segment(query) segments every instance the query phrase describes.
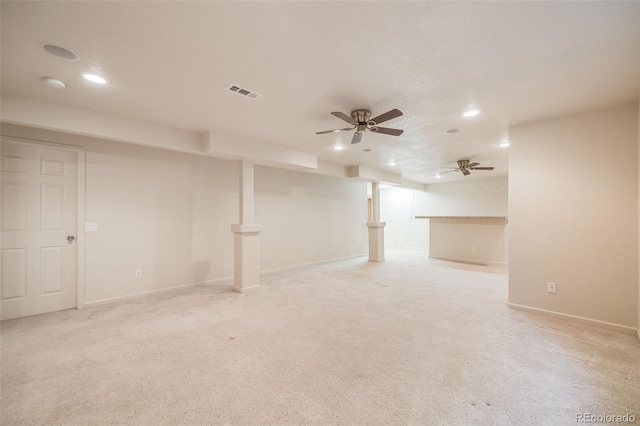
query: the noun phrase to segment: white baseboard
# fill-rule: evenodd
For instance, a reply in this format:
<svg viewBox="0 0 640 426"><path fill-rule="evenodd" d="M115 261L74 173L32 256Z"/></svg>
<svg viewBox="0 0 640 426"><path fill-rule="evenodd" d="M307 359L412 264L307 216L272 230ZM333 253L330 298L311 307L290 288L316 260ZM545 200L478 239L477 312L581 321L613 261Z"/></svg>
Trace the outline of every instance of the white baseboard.
<svg viewBox="0 0 640 426"><path fill-rule="evenodd" d="M261 270L260 275L265 275L279 272L301 267L314 265L326 263L336 261L368 256L368 253L359 254L342 257L323 260L294 265L262 271Z"/></svg>
<svg viewBox="0 0 640 426"><path fill-rule="evenodd" d="M385 246L385 248L392 249L401 249L416 250L429 252L429 248L420 247L402 246Z"/></svg>
<svg viewBox="0 0 640 426"><path fill-rule="evenodd" d="M583 317L552 311L542 309L528 306L511 303L509 302L507 306L514 309L543 315L549 317L566 320L591 326L598 328L632 335L637 334L639 341L640 339L640 330L633 327Z"/></svg>
<svg viewBox="0 0 640 426"><path fill-rule="evenodd" d="M241 293L245 293L254 291L261 288L261 284L257 284L249 287L239 288L232 286L231 288L234 292Z"/></svg>
<svg viewBox="0 0 640 426"><path fill-rule="evenodd" d="M435 259L451 261L479 265L485 266L502 267L508 267L508 262L490 261L486 261L478 259L468 258L449 257L433 256L428 256Z"/></svg>
<svg viewBox="0 0 640 426"><path fill-rule="evenodd" d="M160 289L137 293L131 295L121 296L89 302L85 302L83 306L85 308L136 299L142 297L160 293L168 292L201 285L213 285L220 284L226 280L232 280L233 276L200 282ZM359 257L367 256L367 253L312 262L284 267L260 272L260 275L265 275L295 268L306 266ZM230 289L232 289L233 282L229 282Z"/></svg>
<svg viewBox="0 0 640 426"><path fill-rule="evenodd" d="M209 285L221 282L233 277L225 277L218 279L176 286L132 294L131 295L119 296L111 298L88 302L83 303L85 308L119 302L136 299L141 297L178 290L201 285Z"/></svg>

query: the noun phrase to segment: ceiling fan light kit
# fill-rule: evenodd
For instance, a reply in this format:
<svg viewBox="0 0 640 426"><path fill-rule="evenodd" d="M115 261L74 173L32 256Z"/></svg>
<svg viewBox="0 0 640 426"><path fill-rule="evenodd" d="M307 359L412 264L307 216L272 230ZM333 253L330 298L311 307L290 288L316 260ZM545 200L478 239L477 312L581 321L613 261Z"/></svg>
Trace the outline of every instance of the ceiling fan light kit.
<svg viewBox="0 0 640 426"><path fill-rule="evenodd" d="M316 134L323 134L346 131L356 130L352 139L351 144L355 144L361 142L363 133L367 131L395 136L401 135L404 130L383 127L379 127L378 124L394 119L403 115L400 110L394 109L371 119L371 111L364 109L358 109L351 112L351 117L341 112L331 112L332 115L352 125L354 127L316 132Z"/></svg>

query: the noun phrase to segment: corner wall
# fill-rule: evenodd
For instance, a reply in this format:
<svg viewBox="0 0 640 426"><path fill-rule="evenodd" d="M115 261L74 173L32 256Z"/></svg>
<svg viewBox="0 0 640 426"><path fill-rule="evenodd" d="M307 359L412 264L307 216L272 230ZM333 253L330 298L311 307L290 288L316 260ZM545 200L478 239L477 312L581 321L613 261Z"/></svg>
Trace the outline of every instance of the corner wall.
<svg viewBox="0 0 640 426"><path fill-rule="evenodd" d="M380 216L382 221L387 222L384 230L385 236L385 246L389 247L412 248L427 250L429 249L429 221L424 219L415 219L414 216L424 208L427 196L425 191L410 189L399 187L389 187L380 190Z"/></svg>
<svg viewBox="0 0 640 426"><path fill-rule="evenodd" d="M626 106L517 126L510 129L509 241L509 300L510 306L567 316L616 330L635 333L638 321L638 109L636 105ZM557 294L547 293L547 282L557 282Z"/></svg>

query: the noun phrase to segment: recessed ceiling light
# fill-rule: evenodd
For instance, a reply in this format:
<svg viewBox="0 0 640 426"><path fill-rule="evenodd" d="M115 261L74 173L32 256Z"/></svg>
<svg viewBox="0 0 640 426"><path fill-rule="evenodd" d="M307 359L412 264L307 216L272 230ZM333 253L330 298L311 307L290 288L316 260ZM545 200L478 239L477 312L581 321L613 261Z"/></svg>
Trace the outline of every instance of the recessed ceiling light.
<svg viewBox="0 0 640 426"><path fill-rule="evenodd" d="M462 115L466 117L471 117L476 116L480 114L480 111L478 110L469 110L465 112Z"/></svg>
<svg viewBox="0 0 640 426"><path fill-rule="evenodd" d="M104 85L108 84L108 80L107 80L103 77L97 74L85 72L86 73L82 73L82 77L87 80L94 83L102 85Z"/></svg>
<svg viewBox="0 0 640 426"><path fill-rule="evenodd" d="M447 130L446 129L445 134L454 134L460 131L458 130L460 129L454 128L452 129Z"/></svg>
<svg viewBox="0 0 640 426"><path fill-rule="evenodd" d="M69 50L57 45L49 44L43 44L42 47L49 53L59 58L71 61L76 61L80 58L74 53Z"/></svg>
<svg viewBox="0 0 640 426"><path fill-rule="evenodd" d="M507 140L502 141L499 146L502 147L508 147L510 144L511 143Z"/></svg>
<svg viewBox="0 0 640 426"><path fill-rule="evenodd" d="M60 80L54 78L45 77L44 76L43 81L45 85L58 89L62 89L66 88L66 86L64 82Z"/></svg>
<svg viewBox="0 0 640 426"><path fill-rule="evenodd" d="M344 148L344 146L340 145L335 145L333 148L334 150L339 151L343 150Z"/></svg>
<svg viewBox="0 0 640 426"><path fill-rule="evenodd" d="M397 163L393 160L392 159L389 163L389 166L395 166L396 164Z"/></svg>
<svg viewBox="0 0 640 426"><path fill-rule="evenodd" d="M440 174L436 174L435 177L436 179L440 179L441 177L441 175Z"/></svg>

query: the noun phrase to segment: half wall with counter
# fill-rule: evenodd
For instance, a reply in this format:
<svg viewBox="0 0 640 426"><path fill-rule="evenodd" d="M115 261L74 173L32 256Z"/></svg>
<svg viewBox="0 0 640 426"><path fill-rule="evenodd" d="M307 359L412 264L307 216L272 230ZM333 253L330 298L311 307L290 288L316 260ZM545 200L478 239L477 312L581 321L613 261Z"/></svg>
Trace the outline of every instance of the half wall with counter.
<svg viewBox="0 0 640 426"><path fill-rule="evenodd" d="M429 219L429 256L433 258L494 266L507 266L507 216L498 216L415 216L415 219Z"/></svg>

